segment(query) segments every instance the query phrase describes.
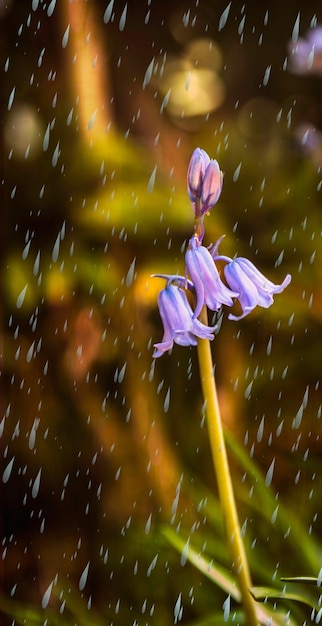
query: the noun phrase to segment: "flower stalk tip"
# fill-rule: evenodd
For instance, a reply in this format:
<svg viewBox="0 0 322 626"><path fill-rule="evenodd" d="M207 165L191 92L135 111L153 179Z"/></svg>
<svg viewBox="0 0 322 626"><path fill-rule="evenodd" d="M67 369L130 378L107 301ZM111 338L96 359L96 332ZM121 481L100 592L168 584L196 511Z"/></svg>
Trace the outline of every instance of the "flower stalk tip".
<svg viewBox="0 0 322 626"><path fill-rule="evenodd" d="M210 210L210 208L216 204L221 194L223 182L223 176L218 163L215 159L210 159L209 155L202 149L196 148L191 157L188 168L187 177L187 182L188 194L197 219L201 217Z"/></svg>

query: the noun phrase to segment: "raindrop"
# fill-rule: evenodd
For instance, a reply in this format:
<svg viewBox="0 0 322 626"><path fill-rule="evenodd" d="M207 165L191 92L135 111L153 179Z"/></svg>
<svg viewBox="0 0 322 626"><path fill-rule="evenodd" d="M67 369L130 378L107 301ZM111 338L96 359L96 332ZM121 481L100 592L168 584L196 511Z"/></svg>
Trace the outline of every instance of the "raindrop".
<svg viewBox="0 0 322 626"><path fill-rule="evenodd" d="M259 444L262 440L264 429L264 427L265 417L263 416L259 425L257 433L257 441Z"/></svg>
<svg viewBox="0 0 322 626"><path fill-rule="evenodd" d="M189 551L190 541L190 536L186 542L181 555L180 562L183 567L186 564Z"/></svg>
<svg viewBox="0 0 322 626"><path fill-rule="evenodd" d="M15 457L13 457L4 470L2 478L3 482L3 483L7 483L10 477L14 461Z"/></svg>
<svg viewBox="0 0 322 626"><path fill-rule="evenodd" d="M17 308L20 309L22 305L23 304L27 289L28 285L26 285L22 290L20 293L17 298L16 305Z"/></svg>
<svg viewBox="0 0 322 626"><path fill-rule="evenodd" d="M104 22L106 25L109 21L111 17L113 9L114 1L115 0L111 0L107 6L103 17Z"/></svg>
<svg viewBox="0 0 322 626"><path fill-rule="evenodd" d="M272 342L272 336L270 336L267 346L267 355L269 356L271 354Z"/></svg>
<svg viewBox="0 0 322 626"><path fill-rule="evenodd" d="M228 622L230 614L231 601L230 596L231 595L228 595L223 604L224 616L224 622Z"/></svg>
<svg viewBox="0 0 322 626"><path fill-rule="evenodd" d="M74 109L75 108L72 108L67 117L66 121L66 125L69 126L71 123L73 115Z"/></svg>
<svg viewBox="0 0 322 626"><path fill-rule="evenodd" d="M165 109L168 104L171 92L171 88L170 88L165 95L160 108L160 113L162 114L164 109Z"/></svg>
<svg viewBox="0 0 322 626"><path fill-rule="evenodd" d="M218 31L221 31L224 27L226 24L228 17L231 5L231 1L221 15L219 20Z"/></svg>
<svg viewBox="0 0 322 626"><path fill-rule="evenodd" d="M56 239L53 249L52 256L52 260L55 264L56 263L59 255L60 243L60 232L59 232Z"/></svg>
<svg viewBox="0 0 322 626"><path fill-rule="evenodd" d="M148 518L147 522L146 523L145 530L145 534L148 534L150 532L152 520L152 513L151 513Z"/></svg>
<svg viewBox="0 0 322 626"><path fill-rule="evenodd" d="M53 154L52 161L52 165L54 168L57 164L58 159L60 155L60 142L58 141L55 149Z"/></svg>
<svg viewBox="0 0 322 626"><path fill-rule="evenodd" d="M52 581L45 592L42 598L41 604L43 609L45 609L48 605L50 598L52 590L53 585L53 581Z"/></svg>
<svg viewBox="0 0 322 626"><path fill-rule="evenodd" d="M268 83L270 76L272 66L270 64L266 69L264 75L263 80L263 84L265 87Z"/></svg>
<svg viewBox="0 0 322 626"><path fill-rule="evenodd" d="M272 524L274 524L276 520L279 507L279 505L277 505L273 512L271 519Z"/></svg>
<svg viewBox="0 0 322 626"><path fill-rule="evenodd" d="M97 108L92 115L89 121L87 126L88 130L91 130L93 128L95 121L97 113Z"/></svg>
<svg viewBox="0 0 322 626"><path fill-rule="evenodd" d="M252 380L247 387L244 394L245 399L248 399L250 397L253 384L253 380Z"/></svg>
<svg viewBox="0 0 322 626"><path fill-rule="evenodd" d="M87 580L90 562L89 560L81 575L79 581L79 587L80 591L83 591L85 587Z"/></svg>
<svg viewBox="0 0 322 626"><path fill-rule="evenodd" d="M292 42L295 43L297 42L299 34L300 18L300 12L298 12L297 18L296 18L293 29L292 34Z"/></svg>
<svg viewBox="0 0 322 626"><path fill-rule="evenodd" d="M47 151L49 145L50 131L50 123L48 123L44 136L43 143L43 150L46 151Z"/></svg>
<svg viewBox="0 0 322 626"><path fill-rule="evenodd" d="M155 166L153 170L149 180L148 183L148 193L151 194L154 188L155 180L156 176L157 166Z"/></svg>
<svg viewBox="0 0 322 626"><path fill-rule="evenodd" d="M36 257L33 268L33 273L35 277L38 274L40 262L40 250L39 250Z"/></svg>
<svg viewBox="0 0 322 626"><path fill-rule="evenodd" d="M153 559L149 567L148 568L147 572L147 576L151 576L150 575L152 571L155 567L158 559L158 553Z"/></svg>
<svg viewBox="0 0 322 626"><path fill-rule="evenodd" d="M119 25L119 30L122 31L124 30L126 20L127 10L127 3L126 3L120 18Z"/></svg>
<svg viewBox="0 0 322 626"><path fill-rule="evenodd" d="M68 25L63 36L62 41L62 47L65 49L68 43L70 28L70 24L68 24Z"/></svg>
<svg viewBox="0 0 322 626"><path fill-rule="evenodd" d="M26 357L26 362L29 364L33 356L34 351L35 341L33 341L29 349L28 350Z"/></svg>
<svg viewBox="0 0 322 626"><path fill-rule="evenodd" d="M36 434L38 428L39 422L40 421L39 418L35 418L35 419L32 426L29 437L29 449L31 450L33 449L35 444Z"/></svg>
<svg viewBox="0 0 322 626"><path fill-rule="evenodd" d="M39 0L32 0L32 10L35 11L37 10L39 2Z"/></svg>
<svg viewBox="0 0 322 626"><path fill-rule="evenodd" d="M169 387L166 394L163 407L164 408L164 412L167 413L169 408L170 400L170 387Z"/></svg>
<svg viewBox="0 0 322 626"><path fill-rule="evenodd" d="M10 94L8 101L8 110L11 110L15 94L15 89L16 89L14 86Z"/></svg>
<svg viewBox="0 0 322 626"><path fill-rule="evenodd" d="M146 70L143 82L142 88L145 89L145 88L149 83L151 79L152 74L154 65L155 57L153 57L149 65Z"/></svg>
<svg viewBox="0 0 322 626"><path fill-rule="evenodd" d="M121 383L123 381L126 369L127 362L126 364L126 361L120 370L118 374L118 383Z"/></svg>
<svg viewBox="0 0 322 626"><path fill-rule="evenodd" d="M24 261L27 257L30 249L31 241L32 240L29 240L24 249L22 253L22 258Z"/></svg>
<svg viewBox="0 0 322 626"><path fill-rule="evenodd" d="M275 463L275 459L274 457L267 471L265 479L265 483L268 488L271 484L273 476L274 469Z"/></svg>
<svg viewBox="0 0 322 626"><path fill-rule="evenodd" d="M304 408L302 403L299 409L294 419L293 418L292 427L293 429L297 429L300 427L302 420Z"/></svg>
<svg viewBox="0 0 322 626"><path fill-rule="evenodd" d="M233 176L233 182L235 182L237 181L239 177L242 164L242 162L240 162L240 163L235 170Z"/></svg>
<svg viewBox="0 0 322 626"><path fill-rule="evenodd" d="M38 495L40 483L41 473L41 469L40 469L34 481L32 488L32 497L35 499Z"/></svg>
<svg viewBox="0 0 322 626"><path fill-rule="evenodd" d="M125 281L127 288L128 286L129 288L132 283L134 275L136 258L135 256L129 268Z"/></svg>
<svg viewBox="0 0 322 626"><path fill-rule="evenodd" d="M56 0L51 0L51 1L48 7L47 11L47 15L50 17L53 13L55 8L56 2Z"/></svg>
<svg viewBox="0 0 322 626"><path fill-rule="evenodd" d="M183 612L183 608L181 605L182 600L182 596L181 592L180 592L175 604L174 609L174 622L176 625L178 621L181 621L182 614Z"/></svg>

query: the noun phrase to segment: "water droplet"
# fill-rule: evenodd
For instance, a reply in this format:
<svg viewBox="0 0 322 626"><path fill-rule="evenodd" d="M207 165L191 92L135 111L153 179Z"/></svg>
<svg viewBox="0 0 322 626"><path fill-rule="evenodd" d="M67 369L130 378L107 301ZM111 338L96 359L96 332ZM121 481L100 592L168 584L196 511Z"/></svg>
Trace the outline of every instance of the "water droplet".
<svg viewBox="0 0 322 626"><path fill-rule="evenodd" d="M272 481L275 463L275 457L274 457L267 471L265 479L265 483L268 488L270 486Z"/></svg>
<svg viewBox="0 0 322 626"><path fill-rule="evenodd" d="M265 417L263 416L259 425L257 433L257 442L259 442L259 444L262 440L264 429L264 427Z"/></svg>
<svg viewBox="0 0 322 626"><path fill-rule="evenodd" d="M3 483L7 483L10 477L14 461L15 457L13 457L9 463L7 465L3 472L3 476L2 477Z"/></svg>
<svg viewBox="0 0 322 626"><path fill-rule="evenodd" d="M107 6L105 11L104 13L103 20L105 24L108 23L111 17L113 9L114 1L115 0L111 0Z"/></svg>
<svg viewBox="0 0 322 626"><path fill-rule="evenodd" d="M29 364L33 356L35 344L35 341L33 341L29 349L28 350L26 357L26 362Z"/></svg>
<svg viewBox="0 0 322 626"><path fill-rule="evenodd" d="M48 605L50 598L52 590L53 585L53 581L52 581L45 592L42 598L41 604L43 609L45 609Z"/></svg>
<svg viewBox="0 0 322 626"><path fill-rule="evenodd" d="M93 128L95 121L97 113L97 108L92 115L88 123L87 128L89 130L91 130Z"/></svg>
<svg viewBox="0 0 322 626"><path fill-rule="evenodd" d="M270 76L272 66L270 64L266 69L264 74L263 81L263 86L266 86L268 83Z"/></svg>
<svg viewBox="0 0 322 626"><path fill-rule="evenodd" d="M154 65L155 57L153 57L145 73L145 74L142 87L143 87L144 90L146 86L147 86L151 79L152 74Z"/></svg>
<svg viewBox="0 0 322 626"><path fill-rule="evenodd" d="M29 437L29 449L31 450L33 449L35 444L36 434L39 423L39 418L35 418L35 419L32 426Z"/></svg>
<svg viewBox="0 0 322 626"><path fill-rule="evenodd" d="M53 249L52 256L52 260L54 263L57 262L58 256L59 256L60 242L60 232L59 232L56 239Z"/></svg>
<svg viewBox="0 0 322 626"><path fill-rule="evenodd" d="M15 94L15 92L16 88L14 86L9 96L8 103L8 110L11 110Z"/></svg>
<svg viewBox="0 0 322 626"><path fill-rule="evenodd" d="M44 136L43 143L43 150L46 151L47 151L49 145L50 131L50 123L48 123Z"/></svg>
<svg viewBox="0 0 322 626"><path fill-rule="evenodd" d="M70 28L70 24L68 24L68 25L63 36L62 41L62 47L65 49L68 43Z"/></svg>
<svg viewBox="0 0 322 626"><path fill-rule="evenodd" d="M224 27L226 24L228 17L231 5L231 1L221 15L219 20L218 31L221 31Z"/></svg>
<svg viewBox="0 0 322 626"><path fill-rule="evenodd" d="M298 12L297 18L296 18L293 29L292 34L292 42L295 43L297 42L299 34L300 18L300 12Z"/></svg>
<svg viewBox="0 0 322 626"><path fill-rule="evenodd" d="M29 240L24 249L22 253L22 258L24 261L27 257L30 249L31 241L32 240Z"/></svg>
<svg viewBox="0 0 322 626"><path fill-rule="evenodd" d="M118 374L118 383L121 383L123 381L126 369L127 362L126 364L126 361L120 370Z"/></svg>
<svg viewBox="0 0 322 626"><path fill-rule="evenodd" d="M169 387L166 394L163 407L165 413L168 412L170 401L170 387Z"/></svg>
<svg viewBox="0 0 322 626"><path fill-rule="evenodd" d="M181 565L183 566L186 564L189 551L190 541L190 537L189 537L185 544L183 549L182 552L180 560Z"/></svg>
<svg viewBox="0 0 322 626"><path fill-rule="evenodd" d="M148 193L151 194L154 188L155 180L156 176L157 166L155 166L153 170L149 180L148 183Z"/></svg>
<svg viewBox="0 0 322 626"><path fill-rule="evenodd" d="M26 293L28 285L26 285L22 290L18 296L17 298L16 305L17 308L20 309L23 303Z"/></svg>
<svg viewBox="0 0 322 626"><path fill-rule="evenodd" d="M32 497L35 499L38 495L40 483L41 475L41 469L39 469L39 470L33 484L32 489Z"/></svg>
<svg viewBox="0 0 322 626"><path fill-rule="evenodd" d="M55 8L56 2L56 0L51 0L51 1L47 9L47 15L50 17L53 13Z"/></svg>
<svg viewBox="0 0 322 626"><path fill-rule="evenodd" d="M35 277L38 274L40 262L40 250L39 250L36 257L33 268L33 273Z"/></svg>
<svg viewBox="0 0 322 626"><path fill-rule="evenodd" d="M247 387L244 394L245 399L248 399L250 397L253 384L253 380L252 380Z"/></svg>
<svg viewBox="0 0 322 626"><path fill-rule="evenodd" d="M235 182L237 181L239 177L242 164L242 162L240 162L240 163L235 170L233 176L233 182Z"/></svg>
<svg viewBox="0 0 322 626"><path fill-rule="evenodd" d="M224 622L228 622L230 615L231 603L231 599L229 594L223 603L224 617Z"/></svg>
<svg viewBox="0 0 322 626"><path fill-rule="evenodd" d="M135 256L129 268L125 281L127 287L131 287L130 286L132 283L134 275L136 259L136 257Z"/></svg>
<svg viewBox="0 0 322 626"><path fill-rule="evenodd" d="M58 159L60 155L60 142L58 141L52 157L52 165L54 168L57 164Z"/></svg>
<svg viewBox="0 0 322 626"><path fill-rule="evenodd" d="M160 108L160 113L162 114L164 109L165 109L168 104L171 92L171 88L170 88L165 95Z"/></svg>
<svg viewBox="0 0 322 626"><path fill-rule="evenodd" d="M89 569L90 562L89 560L81 575L79 581L79 587L80 591L83 591L85 587L87 580Z"/></svg>
<svg viewBox="0 0 322 626"><path fill-rule="evenodd" d="M147 570L147 576L151 576L150 575L152 571L155 567L158 559L158 553L153 559L150 565Z"/></svg>
<svg viewBox="0 0 322 626"><path fill-rule="evenodd" d="M178 621L181 621L181 617L182 615L183 609L181 605L182 600L182 596L181 592L180 592L175 604L174 609L174 616L175 622L173 623L177 624Z"/></svg>
<svg viewBox="0 0 322 626"><path fill-rule="evenodd" d="M148 534L150 532L152 520L152 513L151 513L148 518L147 522L146 523L145 530L145 534Z"/></svg>
<svg viewBox="0 0 322 626"><path fill-rule="evenodd" d="M297 429L300 427L302 420L304 408L302 403L295 417L292 422L292 427L293 429Z"/></svg>
<svg viewBox="0 0 322 626"><path fill-rule="evenodd" d="M124 30L126 20L127 10L127 3L126 3L120 18L119 25L119 30L122 31Z"/></svg>

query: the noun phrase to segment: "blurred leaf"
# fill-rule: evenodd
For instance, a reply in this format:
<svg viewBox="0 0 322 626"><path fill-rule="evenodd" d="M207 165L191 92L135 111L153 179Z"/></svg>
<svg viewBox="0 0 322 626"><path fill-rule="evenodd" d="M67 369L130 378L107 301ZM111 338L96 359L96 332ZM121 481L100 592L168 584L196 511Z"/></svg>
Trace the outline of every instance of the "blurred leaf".
<svg viewBox="0 0 322 626"><path fill-rule="evenodd" d="M276 589L268 587L253 587L249 590L256 601L265 602L269 599L270 600L290 600L306 604L312 608L319 609L319 603L313 601L311 596L304 593L295 593L284 591L286 590L279 591Z"/></svg>

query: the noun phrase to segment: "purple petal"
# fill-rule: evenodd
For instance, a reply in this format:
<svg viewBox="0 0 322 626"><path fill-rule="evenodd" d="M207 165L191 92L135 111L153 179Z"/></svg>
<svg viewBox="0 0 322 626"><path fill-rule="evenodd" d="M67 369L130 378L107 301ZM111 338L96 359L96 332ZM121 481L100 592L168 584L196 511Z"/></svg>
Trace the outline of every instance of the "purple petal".
<svg viewBox="0 0 322 626"><path fill-rule="evenodd" d="M229 290L222 282L210 252L203 246L199 245L195 237L190 239L190 246L186 253L186 266L195 288L197 299L196 308L194 312L194 318L198 317L204 304L206 304L211 310L216 311L224 304L228 306L232 306L233 302L232 298L238 295Z"/></svg>
<svg viewBox="0 0 322 626"><path fill-rule="evenodd" d="M196 148L193 153L190 160L188 168L187 177L187 182L188 192L191 202L194 203L201 197L202 183L206 169L210 161L208 154L203 150L199 148Z"/></svg>
<svg viewBox="0 0 322 626"><path fill-rule="evenodd" d="M202 205L202 213L204 213L210 209L218 200L220 196L222 190L223 182L223 176L218 163L216 160L210 160L205 173L202 185L201 201Z"/></svg>

